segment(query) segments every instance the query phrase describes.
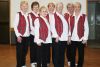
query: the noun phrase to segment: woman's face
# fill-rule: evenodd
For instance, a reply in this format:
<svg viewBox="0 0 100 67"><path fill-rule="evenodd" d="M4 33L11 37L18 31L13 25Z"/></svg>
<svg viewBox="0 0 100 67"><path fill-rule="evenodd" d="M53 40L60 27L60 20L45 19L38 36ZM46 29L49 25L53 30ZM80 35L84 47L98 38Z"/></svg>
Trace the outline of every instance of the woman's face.
<svg viewBox="0 0 100 67"><path fill-rule="evenodd" d="M26 13L28 10L28 3L23 3L20 7L22 11Z"/></svg>
<svg viewBox="0 0 100 67"><path fill-rule="evenodd" d="M74 5L71 4L70 6L69 4L67 8L68 12L73 13L74 11Z"/></svg>
<svg viewBox="0 0 100 67"><path fill-rule="evenodd" d="M62 13L63 8L63 4L61 3L59 3L56 7L56 11L60 13Z"/></svg>
<svg viewBox="0 0 100 67"><path fill-rule="evenodd" d="M81 8L81 5L79 4L75 4L75 12L80 12Z"/></svg>
<svg viewBox="0 0 100 67"><path fill-rule="evenodd" d="M34 11L36 13L40 12L39 11L39 7L40 6L36 5L34 7L33 5L32 11Z"/></svg>
<svg viewBox="0 0 100 67"><path fill-rule="evenodd" d="M49 12L53 13L55 9L55 5L53 4L49 4L48 8Z"/></svg>
<svg viewBox="0 0 100 67"><path fill-rule="evenodd" d="M47 13L47 9L46 8L42 8L40 12L40 15L44 17L46 17L48 12Z"/></svg>

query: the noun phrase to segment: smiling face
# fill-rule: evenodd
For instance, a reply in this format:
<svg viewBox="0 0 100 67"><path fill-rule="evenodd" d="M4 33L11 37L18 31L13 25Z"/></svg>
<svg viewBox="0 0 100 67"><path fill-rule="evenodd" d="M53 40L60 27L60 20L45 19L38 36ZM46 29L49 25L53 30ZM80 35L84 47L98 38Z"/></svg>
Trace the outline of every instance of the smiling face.
<svg viewBox="0 0 100 67"><path fill-rule="evenodd" d="M34 11L36 13L40 12L39 11L39 7L40 6L36 5L34 7L33 5L32 11Z"/></svg>
<svg viewBox="0 0 100 67"><path fill-rule="evenodd" d="M76 2L74 6L75 8L75 12L80 12L81 8L81 4L78 2Z"/></svg>
<svg viewBox="0 0 100 67"><path fill-rule="evenodd" d="M70 14L73 14L74 12L74 5L70 3L67 5L67 9Z"/></svg>
<svg viewBox="0 0 100 67"><path fill-rule="evenodd" d="M28 2L24 1L23 0L20 4L20 8L25 14L28 10Z"/></svg>
<svg viewBox="0 0 100 67"><path fill-rule="evenodd" d="M54 3L49 3L48 5L48 9L50 13L53 13L55 9L55 7Z"/></svg>
<svg viewBox="0 0 100 67"><path fill-rule="evenodd" d="M45 8L44 6L40 8L40 15L44 17L46 17L48 12L47 11L46 6Z"/></svg>
<svg viewBox="0 0 100 67"><path fill-rule="evenodd" d="M39 3L37 2L33 2L31 5L32 12L33 11L36 13L40 12L39 11Z"/></svg>
<svg viewBox="0 0 100 67"><path fill-rule="evenodd" d="M62 4L61 2L56 5L56 10L58 13L62 13L63 7L63 2Z"/></svg>

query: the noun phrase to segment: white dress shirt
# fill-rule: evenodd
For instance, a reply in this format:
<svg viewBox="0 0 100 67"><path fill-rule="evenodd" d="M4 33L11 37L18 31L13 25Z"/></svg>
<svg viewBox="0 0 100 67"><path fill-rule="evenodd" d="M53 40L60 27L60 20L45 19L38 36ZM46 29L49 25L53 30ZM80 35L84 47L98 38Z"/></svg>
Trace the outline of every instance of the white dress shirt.
<svg viewBox="0 0 100 67"><path fill-rule="evenodd" d="M27 16L28 18L28 13L25 14L21 11L20 11L23 16L25 17L26 23L26 29L24 35L22 35L19 33L17 28L19 23L19 13L16 14L14 22L14 30L17 37L21 36L24 37L28 37L30 35L29 30L29 24L28 20Z"/></svg>
<svg viewBox="0 0 100 67"><path fill-rule="evenodd" d="M34 35L34 28L31 15L29 14L30 23L30 27L31 29L30 34ZM32 11L33 14L37 17L38 17L38 13L37 15L36 13Z"/></svg>
<svg viewBox="0 0 100 67"><path fill-rule="evenodd" d="M39 29L40 25L38 17L34 22L35 27L34 28L34 33L35 37L34 42L38 43L36 44L45 43L52 43L51 34L49 22L48 23L47 19L41 16L40 16L45 22L48 28L48 35L45 42L43 40L39 39Z"/></svg>
<svg viewBox="0 0 100 67"><path fill-rule="evenodd" d="M61 36L60 38L59 36L59 40L62 41L67 41L68 39L68 26L67 22L64 17L64 16L60 14L57 12L56 13L60 18L62 20L63 28L63 32Z"/></svg>
<svg viewBox="0 0 100 67"><path fill-rule="evenodd" d="M81 12L77 18L76 17L74 13L75 18L73 19L75 19L74 28L72 34L71 40L73 41L77 41L88 40L89 30L87 18L87 16L85 17L84 28L84 35L80 40L77 33L77 29L78 23L80 16L82 16L82 14Z"/></svg>
<svg viewBox="0 0 100 67"><path fill-rule="evenodd" d="M52 38L57 38L58 37L55 26L55 21L54 14L49 13L49 16L50 28L52 34Z"/></svg>
<svg viewBox="0 0 100 67"><path fill-rule="evenodd" d="M69 26L67 27L69 27L68 30L69 28L68 32L68 36L71 36L71 32L70 21L70 17L71 15L68 11L65 13L69 14L68 21Z"/></svg>

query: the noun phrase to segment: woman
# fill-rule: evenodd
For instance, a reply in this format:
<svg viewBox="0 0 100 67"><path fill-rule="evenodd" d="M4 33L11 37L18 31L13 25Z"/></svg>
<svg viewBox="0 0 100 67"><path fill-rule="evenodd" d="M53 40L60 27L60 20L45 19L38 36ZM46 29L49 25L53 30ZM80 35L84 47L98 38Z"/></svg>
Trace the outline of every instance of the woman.
<svg viewBox="0 0 100 67"><path fill-rule="evenodd" d="M76 2L74 6L75 9L74 18L75 21L74 22L73 27L70 28L74 29L70 32L72 33L71 40L71 47L72 45L71 50L71 67L75 67L75 62L76 50L78 47L78 63L77 67L83 67L84 59L84 47L87 43L89 33L89 29L88 25L87 16L81 12L81 4L78 2Z"/></svg>
<svg viewBox="0 0 100 67"><path fill-rule="evenodd" d="M48 57L47 58L48 54L48 50L47 52L48 48L49 44L50 45L51 42L52 44L51 35L49 23L47 19L47 11L46 7L42 6L40 9L40 13L39 11L40 15L34 22L35 28L34 26L35 30L34 28L35 32L34 34L35 36L34 42L38 45L37 50L37 67L47 67L47 63Z"/></svg>

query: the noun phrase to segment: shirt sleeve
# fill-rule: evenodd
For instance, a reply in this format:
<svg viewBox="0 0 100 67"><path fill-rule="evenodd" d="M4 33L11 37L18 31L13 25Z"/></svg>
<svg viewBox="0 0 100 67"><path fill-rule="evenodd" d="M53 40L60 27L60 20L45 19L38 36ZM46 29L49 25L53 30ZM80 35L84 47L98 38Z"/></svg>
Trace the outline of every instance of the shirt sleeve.
<svg viewBox="0 0 100 67"><path fill-rule="evenodd" d="M52 24L53 29L53 31L51 27L51 33L55 35L55 37L59 37L58 36L55 26L55 23Z"/></svg>
<svg viewBox="0 0 100 67"><path fill-rule="evenodd" d="M19 23L19 14L17 13L14 20L14 27L15 35L18 37L22 35L19 33L17 28Z"/></svg>
<svg viewBox="0 0 100 67"><path fill-rule="evenodd" d="M34 37L35 35L34 42L36 42L38 44L42 43L41 42L39 38L39 30L40 24L39 23L39 19L37 18L34 22Z"/></svg>
<svg viewBox="0 0 100 67"><path fill-rule="evenodd" d="M87 16L85 18L84 29L84 35L83 40L88 40L89 32L89 27L88 23Z"/></svg>

